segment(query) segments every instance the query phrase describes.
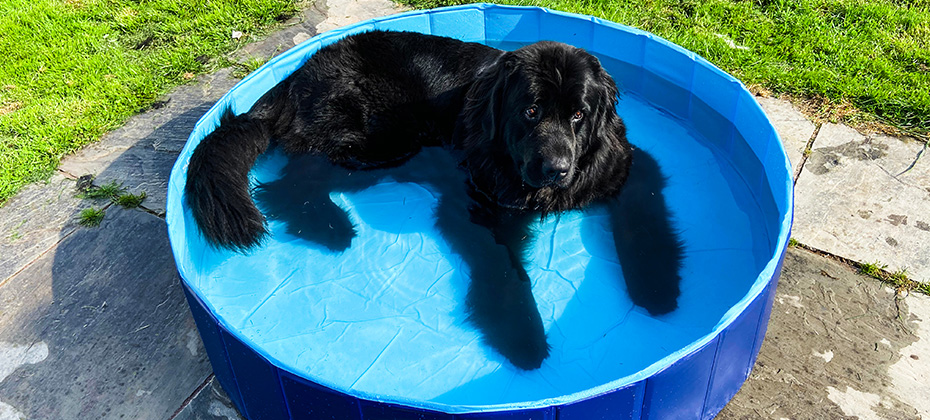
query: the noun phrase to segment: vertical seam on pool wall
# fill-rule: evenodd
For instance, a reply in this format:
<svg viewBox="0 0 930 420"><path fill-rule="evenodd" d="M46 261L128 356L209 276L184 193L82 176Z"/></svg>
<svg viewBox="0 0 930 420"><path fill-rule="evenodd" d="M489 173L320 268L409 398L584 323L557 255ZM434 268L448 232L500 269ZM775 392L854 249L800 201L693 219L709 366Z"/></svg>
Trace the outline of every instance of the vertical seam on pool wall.
<svg viewBox="0 0 930 420"><path fill-rule="evenodd" d="M434 14L428 11L427 14L428 20L427 18L428 28L428 34L430 35L434 35L434 31L433 29L434 25L433 20Z"/></svg>
<svg viewBox="0 0 930 420"><path fill-rule="evenodd" d="M691 75L688 88L688 103L685 117L687 117L689 121L692 121L690 125L693 125L694 116L693 115L693 105L695 98L694 89L697 72L696 70L699 64L696 59L697 55L692 52L692 55L689 57L691 61Z"/></svg>
<svg viewBox="0 0 930 420"><path fill-rule="evenodd" d="M284 389L283 382L281 378L281 371L278 367L273 364L269 363L274 371L275 376L277 380L277 384L279 388L284 407L287 414L287 418L293 420L294 417L289 406L288 399Z"/></svg>
<svg viewBox="0 0 930 420"><path fill-rule="evenodd" d="M487 45L488 39L488 28L489 12L488 8L478 7L474 9L481 12L482 18L483 27L482 27L485 45Z"/></svg>
<svg viewBox="0 0 930 420"><path fill-rule="evenodd" d="M641 34L637 34L637 39L639 39L642 46L639 59L640 66L640 70L638 72L638 86L641 91L639 94L644 97L645 95L644 88L646 77L647 72L651 72L646 68L646 49L647 43L651 38L649 33L643 33Z"/></svg>
<svg viewBox="0 0 930 420"><path fill-rule="evenodd" d="M217 320L215 325L218 330L218 336L223 345L223 355L229 368L230 374L232 376L232 380L236 387L235 391L239 396L239 400L242 406L243 407L238 407L243 413L247 419L253 419L248 413L247 405L243 396L239 382L228 350L228 345L225 339L225 335L229 334ZM210 313L211 318L214 316Z"/></svg>
<svg viewBox="0 0 930 420"><path fill-rule="evenodd" d="M356 406L358 412L358 416L359 420L365 420L365 418L362 407L361 400L360 398L350 395L346 394L347 396L353 400ZM383 405L389 410L390 410L390 406L388 405Z"/></svg>
<svg viewBox="0 0 930 420"><path fill-rule="evenodd" d="M633 401L632 408L633 412L631 416L633 420L639 419L641 420L643 416L643 402L645 399L645 388L646 384L645 380L641 380L642 385L640 387L639 383L635 383L631 385L633 389ZM639 398L640 403L637 408L636 401L637 398Z"/></svg>
<svg viewBox="0 0 930 420"><path fill-rule="evenodd" d="M728 326L718 335L717 342L715 349L715 353L710 372L704 398L700 417L703 419L706 418L708 403L714 385L714 381L721 351L721 347L729 330Z"/></svg>
<svg viewBox="0 0 930 420"><path fill-rule="evenodd" d="M760 328L767 328L763 326L763 321L767 319L765 315L769 300L769 294L773 294L775 290L773 279L776 278L780 272L780 267L776 265L776 269L772 279L770 279L766 287L763 291L757 298L762 306L760 309L759 317L756 323L755 334L753 341L753 345L749 359L747 362L747 366L744 367L744 373L747 378L751 372L758 353L761 349L761 345L760 340L764 341L765 334L759 335Z"/></svg>
<svg viewBox="0 0 930 420"><path fill-rule="evenodd" d="M648 396L648 391L650 387L650 383L649 379L655 377L655 374L647 378L642 379L643 385L643 395L640 406L640 412L639 419L641 420L647 418L647 410L646 403Z"/></svg>
<svg viewBox="0 0 930 420"><path fill-rule="evenodd" d="M588 49L593 50L595 43L595 33L596 23L594 19L597 19L592 16L588 16L587 23L589 31L589 34L587 42L586 50Z"/></svg>

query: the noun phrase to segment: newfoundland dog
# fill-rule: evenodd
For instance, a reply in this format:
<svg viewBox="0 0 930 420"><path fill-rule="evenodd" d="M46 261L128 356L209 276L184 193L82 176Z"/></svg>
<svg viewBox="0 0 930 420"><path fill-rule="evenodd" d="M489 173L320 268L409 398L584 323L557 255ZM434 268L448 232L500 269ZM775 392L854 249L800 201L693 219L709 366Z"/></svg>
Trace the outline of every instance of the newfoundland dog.
<svg viewBox="0 0 930 420"><path fill-rule="evenodd" d="M582 49L555 42L539 42L510 52L448 38L413 33L374 31L351 36L319 50L300 68L265 94L243 115L224 114L220 126L202 140L190 159L185 198L202 233L210 244L243 252L260 245L267 234L264 217L253 201L248 175L258 156L275 144L291 157L281 180L260 187L256 194L267 199L270 217L284 218L302 236L337 250L348 248L354 235L348 216L330 200L327 189L343 187L362 189L390 169L402 166L422 150L446 149L461 170L458 186L444 187L435 211L437 228L470 268L470 283L466 298L470 321L482 332L485 342L521 369L537 369L550 351L524 266L524 251L533 239L531 221L545 215L597 204L606 206L631 301L656 315L676 309L683 248L671 224L661 190L664 180L653 158L629 145L624 124L616 112L618 88L596 58ZM417 180L442 184L440 179ZM623 189L632 168L634 176Z"/></svg>

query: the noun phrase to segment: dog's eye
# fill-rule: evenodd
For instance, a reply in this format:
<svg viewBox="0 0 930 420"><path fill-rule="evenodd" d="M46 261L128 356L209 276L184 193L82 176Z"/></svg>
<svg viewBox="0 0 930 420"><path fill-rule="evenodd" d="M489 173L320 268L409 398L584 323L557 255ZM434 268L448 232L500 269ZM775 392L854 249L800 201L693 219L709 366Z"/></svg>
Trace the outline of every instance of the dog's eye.
<svg viewBox="0 0 930 420"><path fill-rule="evenodd" d="M584 116L584 114L582 111L578 110L572 116L572 120L573 122L577 122L581 120Z"/></svg>
<svg viewBox="0 0 930 420"><path fill-rule="evenodd" d="M539 115L539 111L537 106L536 105L532 105L524 110L524 116L528 119L533 120L537 119Z"/></svg>

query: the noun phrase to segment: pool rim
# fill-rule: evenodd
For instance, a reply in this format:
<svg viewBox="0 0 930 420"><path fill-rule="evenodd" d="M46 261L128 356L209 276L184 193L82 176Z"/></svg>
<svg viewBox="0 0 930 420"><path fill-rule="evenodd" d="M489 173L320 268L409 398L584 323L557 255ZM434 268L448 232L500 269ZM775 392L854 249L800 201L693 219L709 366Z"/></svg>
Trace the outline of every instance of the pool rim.
<svg viewBox="0 0 930 420"><path fill-rule="evenodd" d="M745 295L726 312L710 332L637 372L588 389L557 397L518 403L484 405L476 407L433 403L423 401L413 404L409 401L387 401L366 392L338 390L356 398L391 404L396 404L449 413L491 412L533 409L555 405L569 404L620 390L657 375L689 356L695 354L725 333L741 314L769 288L772 294L788 243L793 216L793 186L790 167L777 133L770 124L766 128L779 147L786 170L786 196L781 198L786 204L778 224L779 230L775 243L776 249ZM196 123L195 127L215 124L216 116L231 102L236 90L264 72L270 71L279 62L297 55L309 56L304 50L314 43L328 43L352 33L367 29L379 23L422 14L471 10L480 10L484 12L506 11L526 13L535 12L589 21L595 25L600 25L644 36L684 55L721 76L728 82L739 84L741 97L753 98L742 83L692 52L654 35L623 25L593 17L532 7L472 4L427 10L418 10L376 18L319 34L279 55L237 83ZM199 140L195 128L171 172L166 219L175 260L179 262L178 240L171 226L173 220L184 216L175 213L183 210L183 204L175 202L183 197L171 188L184 185L182 180L179 185L177 180L184 171L192 149ZM248 339L216 318L217 326L238 339L248 344ZM288 371L280 361L259 351L266 361L281 371ZM753 112L764 113L753 99L751 104L745 104ZM186 288L190 287L180 267L179 272ZM327 387L324 380L303 378ZM774 200L779 200L774 191L766 185ZM192 297L203 299L191 290ZM760 164L766 166L763 158L759 156ZM754 343L756 354L760 343ZM210 304L200 301L209 310ZM765 315L760 322L768 320Z"/></svg>

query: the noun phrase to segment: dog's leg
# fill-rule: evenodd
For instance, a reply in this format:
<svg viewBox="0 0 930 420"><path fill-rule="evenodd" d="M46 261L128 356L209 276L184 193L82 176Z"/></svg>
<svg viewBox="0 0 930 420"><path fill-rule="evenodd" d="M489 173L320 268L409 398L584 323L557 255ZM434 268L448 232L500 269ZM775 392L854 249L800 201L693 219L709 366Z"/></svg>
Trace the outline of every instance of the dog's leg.
<svg viewBox="0 0 930 420"><path fill-rule="evenodd" d="M526 234L531 215L510 215L499 218L492 223L487 223L488 218L482 215L476 215L470 209L474 204L463 191L449 191L441 196L437 211L437 226L456 253L463 257L470 269L471 278L466 299L470 322L480 330L487 344L502 354L517 367L528 370L538 368L550 352L541 319L531 289L531 285L521 261L522 248L532 239Z"/></svg>
<svg viewBox="0 0 930 420"><path fill-rule="evenodd" d="M680 273L684 251L683 245L674 227L662 191L665 185L665 180L655 159L643 150L635 149L632 168L627 182L619 196L611 198L606 201L620 263L632 302L646 309L653 315L665 314L675 309L680 292Z"/></svg>

